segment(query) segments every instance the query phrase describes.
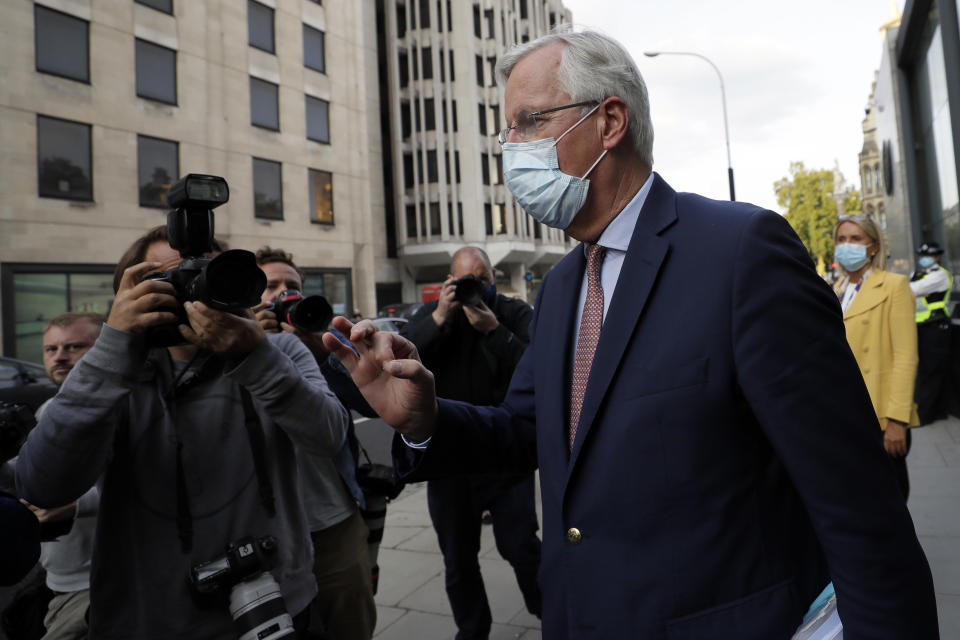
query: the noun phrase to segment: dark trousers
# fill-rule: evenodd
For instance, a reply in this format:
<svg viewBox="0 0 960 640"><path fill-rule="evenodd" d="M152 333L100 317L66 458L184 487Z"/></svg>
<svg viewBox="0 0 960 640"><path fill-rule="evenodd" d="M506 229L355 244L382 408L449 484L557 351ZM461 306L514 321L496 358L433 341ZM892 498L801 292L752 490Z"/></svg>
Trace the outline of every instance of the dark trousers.
<svg viewBox="0 0 960 640"><path fill-rule="evenodd" d="M946 389L949 376L951 345L951 327L949 319L929 321L918 325L918 349L919 361L916 379L915 394L920 422L923 426L947 415Z"/></svg>
<svg viewBox="0 0 960 640"><path fill-rule="evenodd" d="M478 561L481 532L481 515L484 508L491 512L493 531L497 548L502 557L512 565L528 611L539 617L541 613L541 595L537 579L541 549L535 507L533 473L517 475L489 475L454 477L428 481L428 507L444 558L446 589L458 630L457 640L487 639L492 620Z"/></svg>

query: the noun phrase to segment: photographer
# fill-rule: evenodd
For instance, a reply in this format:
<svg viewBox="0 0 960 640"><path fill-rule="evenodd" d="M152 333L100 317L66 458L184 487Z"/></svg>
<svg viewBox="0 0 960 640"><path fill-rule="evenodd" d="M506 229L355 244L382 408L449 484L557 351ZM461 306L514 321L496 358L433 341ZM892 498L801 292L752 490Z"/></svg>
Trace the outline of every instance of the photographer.
<svg viewBox="0 0 960 640"><path fill-rule="evenodd" d="M438 300L422 306L401 333L415 344L425 366L435 374L437 396L481 405L497 405L502 402L514 370L529 342L528 327L533 312L529 304L496 293L493 268L485 252L475 247L463 247L454 254L449 278L445 281ZM541 598L537 580L540 558L540 541L537 535L533 472L448 477L428 481L428 507L445 561L447 592L458 629L457 639L488 638L491 615L478 563L482 511L489 509L498 552L513 566L528 612L540 616Z"/></svg>
<svg viewBox="0 0 960 640"><path fill-rule="evenodd" d="M142 279L146 274L179 267L182 257L167 241L165 228L155 228L132 245L115 272L116 297L100 337L64 383L21 450L16 470L17 492L34 505L45 507L68 504L99 480L101 499L91 574L90 633L96 638L236 638L226 595L202 597L192 590L188 579L197 565L223 557L226 545L252 537L272 536L276 541L271 572L296 626L317 589L309 569L311 553L296 471L295 446L322 456L333 456L344 443L347 415L323 380L310 353L292 335L264 333L251 311L221 312L199 301L180 302L171 279ZM186 344L152 349L149 337L156 328L176 324Z"/></svg>
<svg viewBox="0 0 960 640"><path fill-rule="evenodd" d="M38 519L42 541L40 562L46 572L45 584L53 593L43 619L44 640L55 640L87 637L86 616L89 604L90 567L99 498L98 490L94 485L78 499L60 507L43 509L21 500ZM43 336L43 363L47 376L59 387L76 364L93 345L100 333L104 318L96 313L64 313L52 319L48 324ZM38 420L52 398L38 408L36 413ZM5 466L4 471L13 474L15 460Z"/></svg>
<svg viewBox="0 0 960 640"><path fill-rule="evenodd" d="M297 456L305 510L314 552L313 568L318 587L318 595L311 611L317 613L325 630L336 640L370 640L376 625L376 608L371 580L371 568L367 545L368 530L357 506L365 502L356 477L356 440L351 417L346 442L334 458L319 456L297 447ZM303 274L293 261L292 255L282 250L264 247L256 252L256 261L266 276L268 282L255 315L267 333L285 332L297 335L313 354L328 384L346 405L338 388L346 383L359 396L348 374L337 371L321 339L322 332L328 327L333 311L318 320L322 324L313 331L299 329L278 316L275 304L285 292L303 292Z"/></svg>

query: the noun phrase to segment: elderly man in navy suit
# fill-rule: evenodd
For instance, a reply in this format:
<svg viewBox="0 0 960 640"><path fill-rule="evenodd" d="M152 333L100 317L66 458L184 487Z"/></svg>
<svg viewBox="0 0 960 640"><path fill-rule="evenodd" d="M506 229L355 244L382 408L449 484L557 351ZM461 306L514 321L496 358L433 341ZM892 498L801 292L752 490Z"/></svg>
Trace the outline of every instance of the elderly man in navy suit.
<svg viewBox="0 0 960 640"><path fill-rule="evenodd" d="M393 447L399 468L409 480L485 470L540 468L543 511L543 634L545 638L786 639L796 630L810 602L832 579L846 640L938 638L937 615L930 571L878 437L877 423L863 380L847 345L838 300L816 274L805 249L780 215L747 204L720 202L673 190L652 168L652 128L645 86L632 59L619 43L595 32L561 31L519 46L499 60L509 127L502 132L505 183L528 214L582 242L544 278L530 327L531 340L501 408L482 408L435 398L432 374L422 366L412 345L367 323L334 322L358 346L358 357L327 335L323 341L341 357L373 408L400 433Z"/></svg>

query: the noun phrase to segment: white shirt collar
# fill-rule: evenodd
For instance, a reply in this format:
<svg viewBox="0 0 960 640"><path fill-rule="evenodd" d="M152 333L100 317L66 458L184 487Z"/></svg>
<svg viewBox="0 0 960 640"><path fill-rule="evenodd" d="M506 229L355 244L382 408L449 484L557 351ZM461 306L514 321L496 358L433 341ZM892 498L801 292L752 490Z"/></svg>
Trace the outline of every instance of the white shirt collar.
<svg viewBox="0 0 960 640"><path fill-rule="evenodd" d="M652 171L646 181L631 200L607 226L596 242L609 250L622 251L626 253L642 208L652 186L654 175ZM584 243L585 254L588 245Z"/></svg>

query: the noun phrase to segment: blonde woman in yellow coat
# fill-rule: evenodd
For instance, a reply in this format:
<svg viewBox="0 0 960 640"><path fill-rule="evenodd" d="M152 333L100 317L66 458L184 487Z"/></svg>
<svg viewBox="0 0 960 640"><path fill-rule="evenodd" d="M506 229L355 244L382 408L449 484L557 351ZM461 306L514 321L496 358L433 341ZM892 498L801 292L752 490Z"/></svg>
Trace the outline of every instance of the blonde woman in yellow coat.
<svg viewBox="0 0 960 640"><path fill-rule="evenodd" d="M909 427L919 424L913 400L913 393L918 360L916 327L914 319L914 299L906 276L884 271L886 250L880 230L868 215L857 214L840 217L834 231L836 261L844 275L835 288L841 303L848 342L860 367L884 436L884 446L893 463L904 498L909 494L909 483L905 459L910 447Z"/></svg>

